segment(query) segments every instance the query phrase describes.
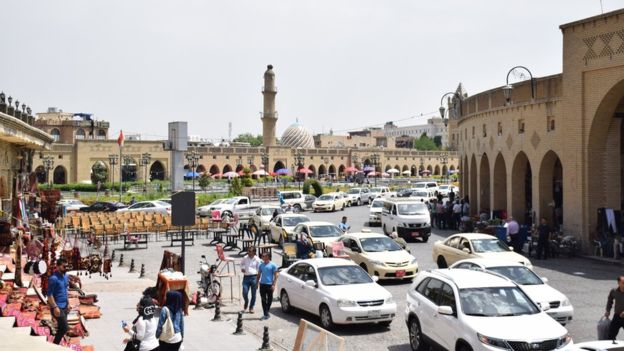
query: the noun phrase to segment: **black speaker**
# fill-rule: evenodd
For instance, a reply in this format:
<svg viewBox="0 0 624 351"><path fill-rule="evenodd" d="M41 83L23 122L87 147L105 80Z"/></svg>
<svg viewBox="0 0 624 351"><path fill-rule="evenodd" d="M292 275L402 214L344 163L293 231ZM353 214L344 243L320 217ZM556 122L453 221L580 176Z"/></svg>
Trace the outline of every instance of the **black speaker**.
<svg viewBox="0 0 624 351"><path fill-rule="evenodd" d="M195 193L190 191L182 191L172 195L172 219L171 223L175 226L191 226L195 224Z"/></svg>

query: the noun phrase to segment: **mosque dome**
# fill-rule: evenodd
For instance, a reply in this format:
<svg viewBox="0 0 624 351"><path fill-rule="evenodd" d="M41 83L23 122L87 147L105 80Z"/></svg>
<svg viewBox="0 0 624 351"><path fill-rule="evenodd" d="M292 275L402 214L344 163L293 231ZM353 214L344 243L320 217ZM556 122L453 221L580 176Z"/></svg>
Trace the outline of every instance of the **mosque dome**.
<svg viewBox="0 0 624 351"><path fill-rule="evenodd" d="M294 148L314 148L314 140L312 135L310 131L306 129L303 125L297 122L287 128L282 135L281 140L281 144L287 146Z"/></svg>

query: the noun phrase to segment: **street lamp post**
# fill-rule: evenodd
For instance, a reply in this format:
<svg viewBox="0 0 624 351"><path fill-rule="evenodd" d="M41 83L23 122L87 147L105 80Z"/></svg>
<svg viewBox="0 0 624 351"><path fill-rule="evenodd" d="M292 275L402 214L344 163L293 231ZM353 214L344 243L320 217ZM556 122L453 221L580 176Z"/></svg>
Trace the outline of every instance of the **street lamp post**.
<svg viewBox="0 0 624 351"><path fill-rule="evenodd" d="M530 79L531 89L531 95L532 99L535 99L535 81L529 69L523 66L516 66L512 68L511 68L508 73L506 77L506 84L502 89L507 103L510 103L512 94L513 86L509 84L509 77L512 72L516 69L522 69L526 70L529 75Z"/></svg>
<svg viewBox="0 0 624 351"><path fill-rule="evenodd" d="M200 155L194 150L193 150L186 154L186 158L188 162L191 167L192 189L193 192L195 192L195 177L197 164L200 158Z"/></svg>
<svg viewBox="0 0 624 351"><path fill-rule="evenodd" d="M48 155L43 158L43 163L46 170L46 175L48 183L48 188L52 188L51 187L52 182L49 176L50 171L53 167L54 163L54 159L53 156Z"/></svg>
<svg viewBox="0 0 624 351"><path fill-rule="evenodd" d="M462 107L461 102L461 96L456 92L448 92L442 95L439 110L442 119L446 128L447 124L448 126L448 118L445 118L445 115L446 109L443 104L444 104L444 98L449 95L452 95L457 98L459 102L460 114L461 114ZM447 107L449 107L448 105L447 103Z"/></svg>
<svg viewBox="0 0 624 351"><path fill-rule="evenodd" d="M265 152L263 152L261 156L261 160L263 165L264 165L264 169L265 175L264 173L265 179L265 186L268 173L267 168L268 170L269 157L267 153Z"/></svg>
<svg viewBox="0 0 624 351"><path fill-rule="evenodd" d="M140 163L144 168L144 187L143 192L146 193L147 191L147 177L148 179L147 172L147 167L149 164L151 160L151 154L147 153L143 153L141 156Z"/></svg>
<svg viewBox="0 0 624 351"><path fill-rule="evenodd" d="M375 174L374 181L374 186L376 187L377 172L377 168L379 160L379 154L373 154L371 157L371 159L374 165L374 169Z"/></svg>
<svg viewBox="0 0 624 351"><path fill-rule="evenodd" d="M299 171L303 166L302 165L304 164L305 160L305 158L301 152L300 148L299 150L298 148L295 153L295 160L296 166L297 178L299 189L301 188Z"/></svg>
<svg viewBox="0 0 624 351"><path fill-rule="evenodd" d="M115 166L118 162L118 155L114 154L109 154L109 163L111 167L111 188L114 193L114 168Z"/></svg>
<svg viewBox="0 0 624 351"><path fill-rule="evenodd" d="M132 158L129 156L131 155L123 155L123 161L122 159L123 165L126 169L126 172L129 172L128 169L129 166L132 161ZM120 203L122 201L123 187L123 177L120 181L120 192L119 198ZM122 174L124 173L122 172L121 172Z"/></svg>
<svg viewBox="0 0 624 351"><path fill-rule="evenodd" d="M443 165L442 170L443 170L448 162L448 154L445 152L439 155L438 159L442 164ZM443 180L446 178L446 174L442 174Z"/></svg>

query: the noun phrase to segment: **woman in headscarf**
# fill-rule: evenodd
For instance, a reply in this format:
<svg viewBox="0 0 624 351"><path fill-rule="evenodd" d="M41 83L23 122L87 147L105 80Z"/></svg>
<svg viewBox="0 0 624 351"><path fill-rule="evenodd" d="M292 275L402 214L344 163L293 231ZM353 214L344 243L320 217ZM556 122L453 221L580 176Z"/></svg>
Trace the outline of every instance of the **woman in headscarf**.
<svg viewBox="0 0 624 351"><path fill-rule="evenodd" d="M150 351L159 350L159 343L156 337L156 330L158 326L158 320L155 316L156 306L151 298L144 296L139 302L136 307L139 316L134 320L132 329L127 325L123 327L124 331L130 335L130 338L124 339L124 343L128 343L134 339L140 342L139 351Z"/></svg>
<svg viewBox="0 0 624 351"><path fill-rule="evenodd" d="M156 333L156 337L159 339L160 351L178 351L182 343L184 335L183 303L182 295L179 291L170 291L166 293L165 305L161 310ZM164 341L161 336L163 330L163 326L168 318L171 318L174 330L173 336Z"/></svg>

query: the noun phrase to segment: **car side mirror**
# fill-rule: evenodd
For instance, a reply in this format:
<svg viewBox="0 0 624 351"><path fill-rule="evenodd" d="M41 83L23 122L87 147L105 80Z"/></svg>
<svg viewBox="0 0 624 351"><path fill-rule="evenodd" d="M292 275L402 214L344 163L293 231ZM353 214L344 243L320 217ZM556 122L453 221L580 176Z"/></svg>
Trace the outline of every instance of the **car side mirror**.
<svg viewBox="0 0 624 351"><path fill-rule="evenodd" d="M359 247L355 246L350 249L355 252L361 253L361 251Z"/></svg>
<svg viewBox="0 0 624 351"><path fill-rule="evenodd" d="M463 249L462 247L462 251L469 254L471 253L471 250L468 248L464 247Z"/></svg>
<svg viewBox="0 0 624 351"><path fill-rule="evenodd" d="M313 280L308 280L305 282L306 286L307 286L316 288L317 286L316 282Z"/></svg>
<svg viewBox="0 0 624 351"><path fill-rule="evenodd" d="M547 277L541 277L541 279L543 282L543 283L547 284L549 280L548 279Z"/></svg>
<svg viewBox="0 0 624 351"><path fill-rule="evenodd" d="M454 313L452 307L447 305L443 305L438 307L438 314L443 315L454 315Z"/></svg>
<svg viewBox="0 0 624 351"><path fill-rule="evenodd" d="M379 277L375 275L371 277L373 281L373 282L377 282L379 281Z"/></svg>

